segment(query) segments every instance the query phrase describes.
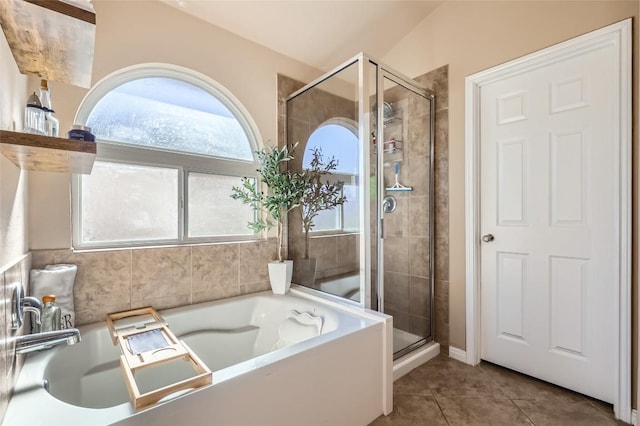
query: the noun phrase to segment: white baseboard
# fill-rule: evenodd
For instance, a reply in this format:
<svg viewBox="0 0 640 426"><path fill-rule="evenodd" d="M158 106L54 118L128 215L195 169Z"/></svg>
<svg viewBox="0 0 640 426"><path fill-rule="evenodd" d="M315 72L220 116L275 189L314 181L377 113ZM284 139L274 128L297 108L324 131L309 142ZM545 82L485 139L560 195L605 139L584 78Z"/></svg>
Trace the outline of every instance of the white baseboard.
<svg viewBox="0 0 640 426"><path fill-rule="evenodd" d="M460 349L452 346L449 346L449 357L461 362L466 363L466 351Z"/></svg>
<svg viewBox="0 0 640 426"><path fill-rule="evenodd" d="M635 426L637 426L638 425L637 420L637 411L636 409L632 409L631 418L631 424Z"/></svg>

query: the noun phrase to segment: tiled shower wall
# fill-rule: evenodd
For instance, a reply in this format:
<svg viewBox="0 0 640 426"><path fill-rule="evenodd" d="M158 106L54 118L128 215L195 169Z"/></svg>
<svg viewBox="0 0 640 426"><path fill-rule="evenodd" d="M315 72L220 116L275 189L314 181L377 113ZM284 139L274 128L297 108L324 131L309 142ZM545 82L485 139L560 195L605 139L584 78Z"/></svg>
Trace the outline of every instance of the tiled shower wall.
<svg viewBox="0 0 640 426"><path fill-rule="evenodd" d="M74 291L74 301L77 325L104 321L108 313L150 306L160 310L266 290L270 288L268 277L267 263L277 257L277 243L274 238L267 241L240 243L228 243L205 245L84 252L73 252L69 250L42 250L33 252L33 268L40 268L48 264L69 263L78 265Z"/></svg>
<svg viewBox="0 0 640 426"><path fill-rule="evenodd" d="M0 272L0 285L2 300L0 304L0 331L1 335L0 346L0 423L8 405L10 395L14 387L22 362L22 355L16 358L14 337L22 334L28 325L17 331L11 331L11 304L12 297L11 286L15 283L20 283L26 291L31 263L31 255L27 254L13 265Z"/></svg>
<svg viewBox="0 0 640 426"><path fill-rule="evenodd" d="M449 125L448 102L449 97L448 64L413 79L420 85L435 93L434 172L435 204L434 208L435 220L434 286L435 298L435 310L434 314L435 328L435 339L445 350L449 345L449 209L449 182L448 178L449 136Z"/></svg>

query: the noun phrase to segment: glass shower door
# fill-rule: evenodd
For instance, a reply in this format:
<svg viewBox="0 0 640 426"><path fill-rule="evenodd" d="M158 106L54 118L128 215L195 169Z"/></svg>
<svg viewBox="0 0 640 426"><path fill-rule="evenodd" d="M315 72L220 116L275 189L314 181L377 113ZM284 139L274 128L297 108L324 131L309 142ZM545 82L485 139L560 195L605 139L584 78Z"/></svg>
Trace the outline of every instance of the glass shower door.
<svg viewBox="0 0 640 426"><path fill-rule="evenodd" d="M338 166L322 179L340 185L347 201L334 209L323 211L313 218L314 226L307 232L304 223L304 209L289 214L288 233L289 258L294 260L293 282L340 297L349 301L393 316L395 359L433 340L433 227L433 96L411 80L387 69L377 62L361 54L326 75L293 93L286 100L286 142L291 148L297 144L296 158L288 165L298 171L310 170L313 150L320 148L325 159L336 158Z"/></svg>
<svg viewBox="0 0 640 426"><path fill-rule="evenodd" d="M378 289L382 288L382 294L379 298L380 310L394 317L394 357L399 357L433 338L433 325L431 319L433 300L431 280L433 231L430 218L432 210L432 117L431 110L433 98L421 90L398 78L383 72L380 77L383 89L378 98L382 100L382 107L376 119L383 124L380 133L381 140L376 143L378 178L378 213L381 218L379 231L381 235L378 262L382 267Z"/></svg>

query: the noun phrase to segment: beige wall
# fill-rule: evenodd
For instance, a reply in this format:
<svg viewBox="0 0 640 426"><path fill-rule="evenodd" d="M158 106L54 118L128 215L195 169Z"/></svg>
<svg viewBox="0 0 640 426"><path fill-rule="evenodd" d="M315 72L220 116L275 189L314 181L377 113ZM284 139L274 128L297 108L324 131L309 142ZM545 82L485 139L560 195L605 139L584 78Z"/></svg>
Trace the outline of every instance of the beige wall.
<svg viewBox="0 0 640 426"><path fill-rule="evenodd" d="M28 204L27 200L28 172L22 171L5 157L0 154L0 424L6 410L12 388L18 369L14 367L14 352L11 347L13 333L10 328L9 285L15 281L23 282L29 268L29 256L25 256L28 250L28 229L26 218ZM0 34L0 129L7 130L21 129L23 107L26 102L27 79L19 73L3 33Z"/></svg>
<svg viewBox="0 0 640 426"><path fill-rule="evenodd" d="M449 168L450 192L450 344L458 348L465 349L465 284L464 157L464 78L471 74L629 17L638 17L638 1L505 2L501 1L455 1L444 3L424 20L392 50L382 60L409 75L414 76L443 65L449 64L450 97L449 102L450 127ZM637 44L634 57L635 76L637 81L638 63ZM637 125L634 139L637 144Z"/></svg>
<svg viewBox="0 0 640 426"><path fill-rule="evenodd" d="M112 1L94 0L97 19L96 43L92 83L94 84L107 75L121 68L137 64L154 62L169 63L193 69L214 79L231 91L248 111L258 127L263 143L277 140L277 77L278 71L303 81L310 81L321 72L185 14L156 1ZM31 228L30 249L67 248L71 246L69 183L68 176L33 172L29 188L31 204L29 224ZM67 85L54 83L50 84L55 111L61 123L61 133L70 128L79 105L87 91ZM34 88L38 81L32 78L29 85Z"/></svg>
<svg viewBox="0 0 640 426"><path fill-rule="evenodd" d="M0 154L0 268L8 266L28 251L28 236L26 219L28 173L21 170L5 157ZM0 129L7 130L21 130L23 108L26 103L26 95L27 79L19 73L3 33L0 37Z"/></svg>

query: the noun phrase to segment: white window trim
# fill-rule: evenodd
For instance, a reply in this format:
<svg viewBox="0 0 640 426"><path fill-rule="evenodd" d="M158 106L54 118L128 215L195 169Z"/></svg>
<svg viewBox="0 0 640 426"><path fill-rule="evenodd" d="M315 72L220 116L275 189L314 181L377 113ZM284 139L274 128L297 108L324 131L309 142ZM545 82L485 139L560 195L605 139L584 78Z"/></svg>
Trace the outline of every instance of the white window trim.
<svg viewBox="0 0 640 426"><path fill-rule="evenodd" d="M243 129L247 134L253 152L263 145L257 126L248 111L238 99L227 89L221 84L209 77L194 70L172 64L160 63L145 63L124 68L116 71L102 78L94 86L85 96L79 106L74 120L75 124L85 124L91 112L95 106L105 95L124 83L141 78L171 78L188 83L208 92L226 106L239 121Z"/></svg>
<svg viewBox="0 0 640 426"><path fill-rule="evenodd" d="M263 145L257 126L248 111L234 95L219 83L207 76L190 69L170 64L154 63L147 63L124 68L105 76L89 91L81 102L73 123L85 125L96 104L106 95L120 85L137 79L158 77L175 79L195 86L209 93L231 111L247 135L254 161L247 161L164 150L150 147L139 147L113 141L98 140L96 161L174 168L179 171L178 186L178 239L160 239L105 243L87 243L81 241L82 229L81 204L81 175L73 175L71 181L72 215L72 237L73 247L75 251L144 247L242 241L262 239L262 234L230 236L200 237L191 237L187 236L188 224L188 195L185 190L185 180L190 172L211 174L220 176L251 177L258 179L255 151Z"/></svg>

